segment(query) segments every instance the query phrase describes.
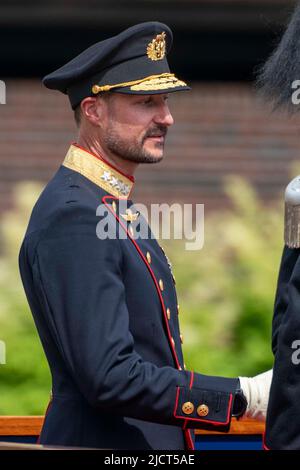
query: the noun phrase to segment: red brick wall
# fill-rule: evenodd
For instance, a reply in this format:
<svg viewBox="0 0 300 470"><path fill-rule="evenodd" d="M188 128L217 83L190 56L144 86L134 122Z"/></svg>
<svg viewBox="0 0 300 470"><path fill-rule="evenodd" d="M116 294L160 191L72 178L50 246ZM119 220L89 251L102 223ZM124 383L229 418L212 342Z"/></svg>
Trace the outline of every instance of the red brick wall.
<svg viewBox="0 0 300 470"><path fill-rule="evenodd" d="M269 108L259 102L251 85L238 83L222 84L204 84L194 83L192 91L170 95L170 106L176 122L168 135L165 160L160 164L141 166L136 175L134 198L136 202L173 202L177 201L205 203L207 210L226 205L222 188L223 177L230 174L237 174L249 179L257 187L262 198L269 203L282 193L290 178L290 163L298 160L300 153L300 118L289 119L286 115L275 113L271 114ZM20 80L7 80L7 105L0 105L0 211L11 204L11 189L16 182L22 180L39 180L46 182L55 171L64 157L70 142L76 139L76 129L66 96L47 90L36 80Z"/></svg>

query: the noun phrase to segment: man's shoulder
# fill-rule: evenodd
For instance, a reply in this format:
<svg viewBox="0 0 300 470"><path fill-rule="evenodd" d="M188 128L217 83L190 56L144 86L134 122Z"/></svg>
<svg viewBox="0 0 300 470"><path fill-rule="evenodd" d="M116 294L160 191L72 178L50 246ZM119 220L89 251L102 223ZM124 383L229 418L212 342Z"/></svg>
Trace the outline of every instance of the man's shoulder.
<svg viewBox="0 0 300 470"><path fill-rule="evenodd" d="M63 206L71 203L76 204L81 204L89 207L89 206L94 208L101 203L102 197L107 194L102 188L94 184L94 183L78 172L68 168L62 165L47 185L40 198L41 202L47 204L50 208L56 202Z"/></svg>
<svg viewBox="0 0 300 470"><path fill-rule="evenodd" d="M79 173L61 166L53 177L46 186L39 197L32 211L27 231L27 234L42 230L52 230L54 227L67 230L73 222L96 218L96 213L98 206L102 203L102 199L107 193L100 188L96 186Z"/></svg>

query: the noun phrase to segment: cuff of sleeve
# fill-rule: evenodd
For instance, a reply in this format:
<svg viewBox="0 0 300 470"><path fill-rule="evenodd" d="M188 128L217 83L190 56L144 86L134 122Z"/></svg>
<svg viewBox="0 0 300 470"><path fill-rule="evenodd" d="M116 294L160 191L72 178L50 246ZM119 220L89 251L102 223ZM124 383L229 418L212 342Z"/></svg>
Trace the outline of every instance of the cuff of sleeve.
<svg viewBox="0 0 300 470"><path fill-rule="evenodd" d="M231 419L233 400L233 393L210 390L197 389L197 388L190 389L181 387L177 387L177 392L174 413L174 418L185 420L184 427L187 428L197 428L219 430L225 432L229 430Z"/></svg>

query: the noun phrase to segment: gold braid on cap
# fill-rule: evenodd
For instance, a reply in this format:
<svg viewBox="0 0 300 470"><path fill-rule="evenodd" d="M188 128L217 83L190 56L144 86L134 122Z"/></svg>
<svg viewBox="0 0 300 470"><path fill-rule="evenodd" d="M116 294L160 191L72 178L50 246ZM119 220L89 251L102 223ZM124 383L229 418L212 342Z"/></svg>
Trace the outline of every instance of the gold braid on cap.
<svg viewBox="0 0 300 470"><path fill-rule="evenodd" d="M163 74L154 75L146 77L142 79L110 85L102 85L104 86L96 85L92 86L92 93L97 94L101 92L110 91L111 89L125 87L131 86L131 90L139 90L162 89L170 87L181 86L187 86L186 83L177 79L174 74L170 73L161 73ZM143 82L147 82L144 88L143 86ZM160 84L164 86L159 87ZM152 89L150 84L152 84Z"/></svg>

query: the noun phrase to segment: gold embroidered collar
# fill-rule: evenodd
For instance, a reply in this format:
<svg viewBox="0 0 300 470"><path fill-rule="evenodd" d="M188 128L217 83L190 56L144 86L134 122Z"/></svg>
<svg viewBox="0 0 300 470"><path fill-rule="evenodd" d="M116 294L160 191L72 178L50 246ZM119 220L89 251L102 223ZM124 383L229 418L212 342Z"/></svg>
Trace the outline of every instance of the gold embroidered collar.
<svg viewBox="0 0 300 470"><path fill-rule="evenodd" d="M128 177L113 167L103 160L87 151L76 145L72 144L69 149L62 165L81 174L94 183L109 193L119 198L128 198L133 187L134 181L133 177Z"/></svg>

